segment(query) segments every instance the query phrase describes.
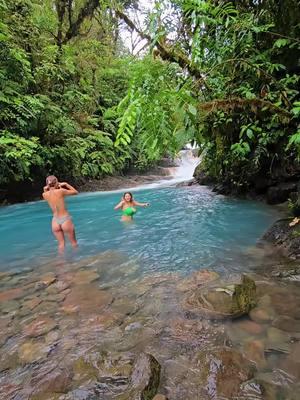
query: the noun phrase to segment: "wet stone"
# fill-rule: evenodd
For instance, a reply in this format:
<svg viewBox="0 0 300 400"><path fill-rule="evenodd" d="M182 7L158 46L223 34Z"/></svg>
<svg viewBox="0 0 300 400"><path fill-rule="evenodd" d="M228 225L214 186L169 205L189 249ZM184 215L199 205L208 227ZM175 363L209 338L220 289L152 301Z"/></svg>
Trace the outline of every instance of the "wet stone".
<svg viewBox="0 0 300 400"><path fill-rule="evenodd" d="M287 332L285 332L273 327L270 327L267 332L267 336L268 338L266 344L266 350L273 351L271 350L280 352L287 353L290 351L290 337Z"/></svg>
<svg viewBox="0 0 300 400"><path fill-rule="evenodd" d="M286 316L280 316L274 320L272 324L274 327L284 331L291 332L300 332L300 320L296 320L290 317Z"/></svg>
<svg viewBox="0 0 300 400"><path fill-rule="evenodd" d="M131 323L125 327L125 331L130 331L138 329L141 329L142 328L142 324L139 322L135 322Z"/></svg>
<svg viewBox="0 0 300 400"><path fill-rule="evenodd" d="M137 358L135 362L133 367L133 371L131 377L131 385L135 392L137 389L141 394L141 399L152 399L157 392L159 385L160 381L160 377L161 367L158 361L151 354L141 353Z"/></svg>
<svg viewBox="0 0 300 400"><path fill-rule="evenodd" d="M3 302L7 302L11 300L20 299L18 298L24 297L25 294L22 288L13 288L15 289L10 289L0 292L0 304Z"/></svg>
<svg viewBox="0 0 300 400"><path fill-rule="evenodd" d="M255 362L258 367L262 368L266 366L266 361L264 353L265 345L264 347L264 342L261 340L253 340L245 343L244 348L244 354L247 359L251 361Z"/></svg>
<svg viewBox="0 0 300 400"><path fill-rule="evenodd" d="M112 305L111 307L113 311L114 312L118 313L124 316L128 315L133 314L137 311L138 307L136 300L125 297L124 298L120 298L115 300Z"/></svg>
<svg viewBox="0 0 300 400"><path fill-rule="evenodd" d="M251 319L256 322L259 323L266 323L271 322L274 318L274 311L270 308L261 308L257 307L252 310L251 310L249 314Z"/></svg>
<svg viewBox="0 0 300 400"><path fill-rule="evenodd" d="M214 399L221 398L232 399L239 395L241 391L242 384L253 378L255 369L252 363L247 360L237 351L227 348L223 348L218 350L204 352L197 354L198 366L200 367L199 384L203 394L203 398Z"/></svg>
<svg viewBox="0 0 300 400"><path fill-rule="evenodd" d="M260 335L265 331L265 327L257 323L250 320L244 320L240 321L234 322L235 328L237 328L249 334L250 335Z"/></svg>
<svg viewBox="0 0 300 400"><path fill-rule="evenodd" d="M202 285L207 284L216 280L219 279L219 274L213 271L206 270L204 269L205 270L200 270L195 272L186 278L181 280L178 284L177 287L180 291L187 291L193 289L191 288L196 288Z"/></svg>
<svg viewBox="0 0 300 400"><path fill-rule="evenodd" d="M46 289L46 292L50 294L54 294L59 293L63 291L64 291L69 288L71 283L69 281L59 280L58 280Z"/></svg>
<svg viewBox="0 0 300 400"><path fill-rule="evenodd" d="M44 275L40 278L40 282L46 287L50 286L50 285L56 281L56 275L54 273L50 272Z"/></svg>
<svg viewBox="0 0 300 400"><path fill-rule="evenodd" d="M249 311L256 305L256 286L254 280L243 274L241 284L236 284L217 287L201 288L189 291L183 306L193 312L198 312L202 316L209 319L217 319L236 318L249 313Z"/></svg>
<svg viewBox="0 0 300 400"><path fill-rule="evenodd" d="M39 297L34 297L34 298L27 300L23 302L22 306L29 309L30 310L32 310L39 305L42 301Z"/></svg>
<svg viewBox="0 0 300 400"><path fill-rule="evenodd" d="M34 379L38 382L32 382L32 385L34 388L33 394L35 395L39 393L67 393L71 386L72 382L72 377L73 377L72 373L69 369L63 368L57 368L46 374L44 377L38 377L38 379Z"/></svg>
<svg viewBox="0 0 300 400"><path fill-rule="evenodd" d="M45 339L45 343L49 345L54 343L58 341L60 337L60 332L57 330L53 330L46 334Z"/></svg>
<svg viewBox="0 0 300 400"><path fill-rule="evenodd" d="M63 301L66 297L68 293L62 293L64 292L60 293L49 295L45 298L48 302L55 302L55 303Z"/></svg>
<svg viewBox="0 0 300 400"><path fill-rule="evenodd" d="M1 357L0 362L0 372L2 372L11 369L13 370L16 369L19 363L19 359L18 354L16 351L11 351L13 352L9 352Z"/></svg>
<svg viewBox="0 0 300 400"><path fill-rule="evenodd" d="M9 301L6 301L2 303L0 303L0 308L2 313L9 314L13 315L16 314L21 305L20 306L20 302L13 300Z"/></svg>
<svg viewBox="0 0 300 400"><path fill-rule="evenodd" d="M23 328L23 333L25 336L32 337L36 337L47 334L49 332L57 327L57 325L56 321L50 318L46 317L38 317L38 318L27 325Z"/></svg>
<svg viewBox="0 0 300 400"><path fill-rule="evenodd" d="M76 312L76 311L84 313L99 313L103 308L107 306L112 302L113 298L111 294L106 291L100 290L96 287L88 285L79 285L74 287L70 293L67 296L63 303L63 310L68 313L69 312Z"/></svg>
<svg viewBox="0 0 300 400"><path fill-rule="evenodd" d="M87 284L92 282L98 279L100 276L96 271L92 270L80 270L74 274L73 281L76 284Z"/></svg>
<svg viewBox="0 0 300 400"><path fill-rule="evenodd" d="M53 314L57 311L58 307L58 302L48 301L42 301L34 310L35 313L40 314L46 315Z"/></svg>
<svg viewBox="0 0 300 400"><path fill-rule="evenodd" d="M84 321L82 328L80 331L81 332L101 331L106 329L112 326L117 324L120 320L122 315L114 313L110 311L107 311L100 314L101 315L94 316Z"/></svg>
<svg viewBox="0 0 300 400"><path fill-rule="evenodd" d="M28 341L21 345L18 351L19 358L21 362L25 364L40 361L46 359L50 349L45 343L41 342Z"/></svg>

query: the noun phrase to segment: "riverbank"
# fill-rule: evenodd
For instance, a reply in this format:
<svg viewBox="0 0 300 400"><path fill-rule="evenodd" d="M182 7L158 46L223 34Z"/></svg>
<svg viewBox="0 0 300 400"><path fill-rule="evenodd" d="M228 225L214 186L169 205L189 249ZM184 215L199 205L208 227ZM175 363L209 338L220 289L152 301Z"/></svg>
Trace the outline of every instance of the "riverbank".
<svg viewBox="0 0 300 400"><path fill-rule="evenodd" d="M166 167L156 167L143 174L133 173L133 172L127 175L106 176L98 180L81 178L71 182L78 190L80 192L86 192L107 191L130 188L149 184L164 179L166 180L171 179L170 168ZM0 206L2 206L30 201L40 200L42 189L44 185L43 181L38 182L22 182L12 185L8 185L5 189L4 187L0 188Z"/></svg>
<svg viewBox="0 0 300 400"><path fill-rule="evenodd" d="M10 400L16 397L33 400L68 400L126 398L142 398L152 400L157 393L171 400L195 400L200 395L203 400L240 398L262 400L280 398L296 399L299 394L300 365L299 361L300 339L299 313L300 307L299 282L284 281L253 272L241 281L239 275L226 280L215 271L199 270L184 277L177 273L154 274L136 277L140 266L124 258L124 254L111 250L76 262L52 261L38 268L17 273L3 272L0 276L0 307L1 311L0 360L1 399Z"/></svg>

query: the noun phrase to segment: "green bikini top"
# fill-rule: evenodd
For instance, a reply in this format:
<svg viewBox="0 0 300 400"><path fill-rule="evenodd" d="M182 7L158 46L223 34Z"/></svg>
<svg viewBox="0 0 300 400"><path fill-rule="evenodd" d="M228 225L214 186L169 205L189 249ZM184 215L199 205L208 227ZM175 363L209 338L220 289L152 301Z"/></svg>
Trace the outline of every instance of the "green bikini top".
<svg viewBox="0 0 300 400"><path fill-rule="evenodd" d="M127 208L123 210L122 209L123 215L128 216L132 216L136 213L136 209L132 207L127 207Z"/></svg>

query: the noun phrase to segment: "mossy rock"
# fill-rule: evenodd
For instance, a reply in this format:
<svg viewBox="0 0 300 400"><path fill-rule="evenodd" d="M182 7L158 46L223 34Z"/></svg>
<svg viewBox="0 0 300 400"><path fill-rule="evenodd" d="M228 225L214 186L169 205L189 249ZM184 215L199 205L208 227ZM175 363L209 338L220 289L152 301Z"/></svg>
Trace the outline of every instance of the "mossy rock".
<svg viewBox="0 0 300 400"><path fill-rule="evenodd" d="M241 283L237 284L206 288L193 290L186 299L185 303L185 307L194 312L196 312L209 319L217 319L236 318L249 313L249 312L256 304L256 286L254 280L243 274Z"/></svg>

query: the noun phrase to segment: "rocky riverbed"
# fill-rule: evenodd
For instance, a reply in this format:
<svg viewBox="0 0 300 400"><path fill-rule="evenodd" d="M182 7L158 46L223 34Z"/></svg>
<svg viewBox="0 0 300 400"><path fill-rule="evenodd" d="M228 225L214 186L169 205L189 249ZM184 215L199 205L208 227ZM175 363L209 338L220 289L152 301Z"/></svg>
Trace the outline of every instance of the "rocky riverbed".
<svg viewBox="0 0 300 400"><path fill-rule="evenodd" d="M275 274L271 279L259 271L243 276L232 276L224 280L214 271L200 270L186 277L175 274L139 275L139 265L127 260L119 252L107 252L73 263L58 259L31 270L20 272L1 272L0 310L0 399L32 400L153 399L186 400L205 399L291 399L300 399L300 295L298 279L278 278Z"/></svg>

